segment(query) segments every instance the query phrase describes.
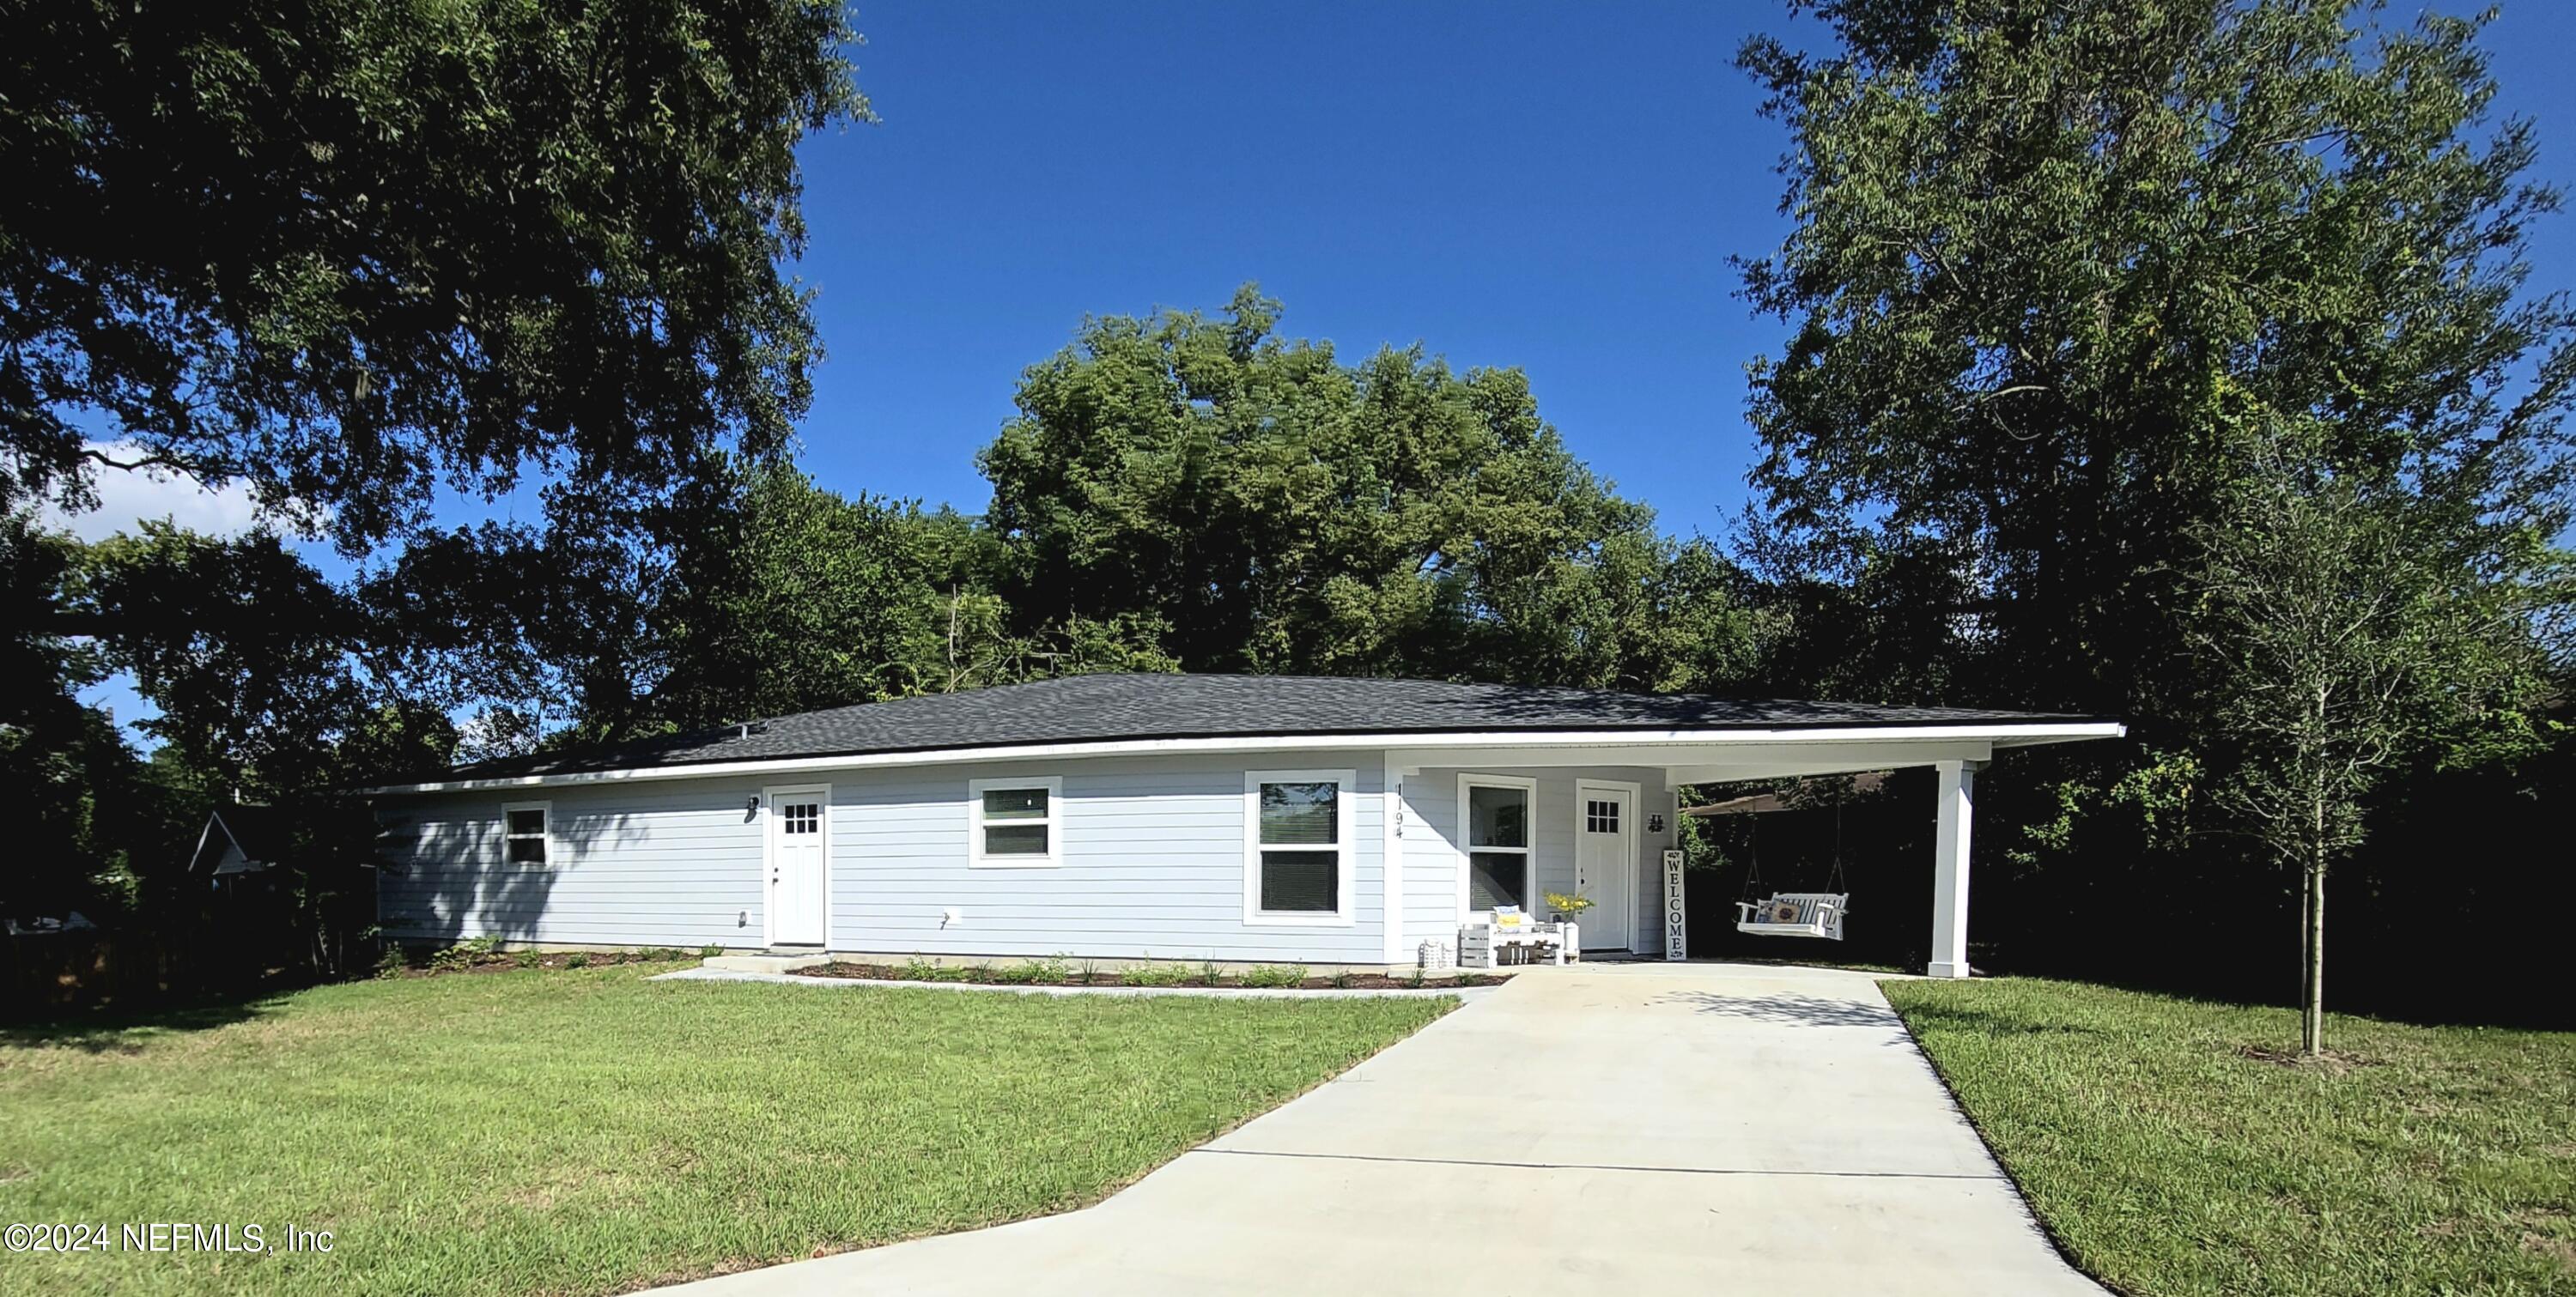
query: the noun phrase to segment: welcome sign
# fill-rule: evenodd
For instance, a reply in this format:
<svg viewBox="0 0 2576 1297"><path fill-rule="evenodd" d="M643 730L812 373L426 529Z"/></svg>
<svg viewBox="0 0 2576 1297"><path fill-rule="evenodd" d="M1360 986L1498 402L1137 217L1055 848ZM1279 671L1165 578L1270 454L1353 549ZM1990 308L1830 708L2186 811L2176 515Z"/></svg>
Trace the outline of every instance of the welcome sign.
<svg viewBox="0 0 2576 1297"><path fill-rule="evenodd" d="M1683 850L1666 850L1661 853L1663 881L1663 923L1665 958L1670 961L1681 961L1687 957L1684 854Z"/></svg>

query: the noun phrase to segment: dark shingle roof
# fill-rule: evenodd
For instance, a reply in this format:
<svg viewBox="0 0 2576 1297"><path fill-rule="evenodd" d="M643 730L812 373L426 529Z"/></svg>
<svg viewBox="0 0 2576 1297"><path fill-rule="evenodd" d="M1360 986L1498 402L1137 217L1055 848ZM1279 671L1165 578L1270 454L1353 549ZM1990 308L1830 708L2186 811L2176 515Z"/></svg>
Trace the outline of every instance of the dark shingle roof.
<svg viewBox="0 0 2576 1297"><path fill-rule="evenodd" d="M456 777L481 778L1028 744L1174 737L1634 729L1856 727L2095 720L2066 714L1646 695L1587 689L1337 677L1140 674L1101 674L851 706L753 722L747 735L732 726L604 748L493 761L458 768Z"/></svg>

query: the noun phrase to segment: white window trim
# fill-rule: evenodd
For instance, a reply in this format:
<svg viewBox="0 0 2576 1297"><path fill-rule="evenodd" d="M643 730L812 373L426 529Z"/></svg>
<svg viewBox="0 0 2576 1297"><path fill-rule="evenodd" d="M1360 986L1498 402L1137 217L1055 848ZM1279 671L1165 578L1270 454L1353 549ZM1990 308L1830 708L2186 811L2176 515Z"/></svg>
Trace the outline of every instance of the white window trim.
<svg viewBox="0 0 2576 1297"><path fill-rule="evenodd" d="M501 864L508 867L532 867L510 859L509 844L516 837L525 835L513 835L510 830L510 816L516 812L534 810L543 813L543 829L538 836L544 844L544 861L537 868L554 868L559 862L557 843L553 835L553 820L550 800L506 802L502 804L500 818L502 832L500 839Z"/></svg>
<svg viewBox="0 0 2576 1297"><path fill-rule="evenodd" d="M1524 893L1533 903L1538 900L1536 869L1539 804L1538 779L1531 777L1470 772L1460 774L1457 783L1455 852L1456 856L1456 909L1458 922L1463 925L1470 917L1472 854L1475 850L1500 851L1518 850L1524 859ZM1479 848L1472 845L1469 812L1469 790L1474 787L1494 787L1521 790L1528 798L1525 820L1526 845L1521 848ZM1527 909L1535 912L1535 903Z"/></svg>
<svg viewBox="0 0 2576 1297"><path fill-rule="evenodd" d="M969 781L966 802L968 833L968 865L973 868L1052 868L1061 866L1064 851L1062 778L1058 776L976 778ZM1041 788L1047 792L1047 815L1041 819L1019 819L993 822L1003 826L1044 826L1048 830L1046 854L989 856L985 852L984 794L988 791Z"/></svg>
<svg viewBox="0 0 2576 1297"><path fill-rule="evenodd" d="M832 829L833 819L832 784L765 785L760 792L760 806L756 817L762 846L761 888L762 943L765 948L776 944L775 929L776 905L769 879L776 865L776 851L779 822L776 808L782 800L801 800L810 796L820 802L817 832L821 835L824 876L822 925L825 939L821 946L827 950L833 946L833 899L836 885Z"/></svg>
<svg viewBox="0 0 2576 1297"><path fill-rule="evenodd" d="M1358 793L1356 771L1351 769L1330 770L1247 770L1245 776L1243 801L1244 871L1243 913L1246 926L1277 927L1349 927L1355 924L1356 844L1354 838L1354 801ZM1259 836L1259 787L1265 783L1301 783L1330 782L1337 785L1336 803L1337 897L1334 912L1270 912L1259 909L1261 851Z"/></svg>

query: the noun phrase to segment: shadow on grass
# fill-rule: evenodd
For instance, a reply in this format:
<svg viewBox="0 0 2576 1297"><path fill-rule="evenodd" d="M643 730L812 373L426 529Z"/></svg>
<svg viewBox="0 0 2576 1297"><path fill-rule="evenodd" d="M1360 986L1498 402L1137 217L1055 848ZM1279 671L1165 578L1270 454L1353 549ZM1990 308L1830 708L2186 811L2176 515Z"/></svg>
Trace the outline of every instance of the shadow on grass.
<svg viewBox="0 0 2576 1297"><path fill-rule="evenodd" d="M1905 1011L1905 1021L1911 1029L1918 1031L1944 1029L1996 1036L2099 1036L2109 1034L2100 1028L2059 1021L2050 1021L1965 1006L1916 1004Z"/></svg>
<svg viewBox="0 0 2576 1297"><path fill-rule="evenodd" d="M0 1024L0 1047L72 1049L95 1054L139 1052L152 1036L208 1030L254 1020L274 1012L284 991L276 987L234 996L203 1000L182 1006L141 1009L105 1009L35 1021Z"/></svg>

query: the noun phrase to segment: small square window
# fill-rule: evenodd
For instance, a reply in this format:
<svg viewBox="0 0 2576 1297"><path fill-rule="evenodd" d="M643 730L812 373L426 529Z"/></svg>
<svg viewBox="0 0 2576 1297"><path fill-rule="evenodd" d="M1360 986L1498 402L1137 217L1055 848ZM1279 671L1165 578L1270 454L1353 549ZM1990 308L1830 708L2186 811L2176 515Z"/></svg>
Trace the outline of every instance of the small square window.
<svg viewBox="0 0 2576 1297"><path fill-rule="evenodd" d="M503 808L504 856L509 863L540 865L549 863L549 834L550 804L546 803L509 804Z"/></svg>
<svg viewBox="0 0 2576 1297"><path fill-rule="evenodd" d="M1062 780L1053 778L970 780L968 800L971 865L983 866L1051 866L1060 863L1059 816Z"/></svg>

